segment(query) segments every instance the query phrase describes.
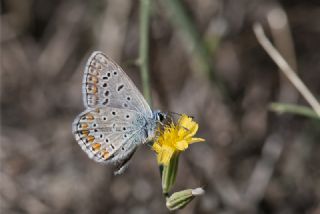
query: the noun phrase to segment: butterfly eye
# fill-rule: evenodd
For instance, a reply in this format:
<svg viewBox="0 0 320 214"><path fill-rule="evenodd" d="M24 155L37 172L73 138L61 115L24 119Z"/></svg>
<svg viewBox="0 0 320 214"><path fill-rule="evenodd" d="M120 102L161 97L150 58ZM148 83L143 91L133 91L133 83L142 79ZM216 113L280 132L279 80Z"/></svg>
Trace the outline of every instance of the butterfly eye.
<svg viewBox="0 0 320 214"><path fill-rule="evenodd" d="M163 122L165 119L166 118L164 114L162 113L158 113L157 116L158 121Z"/></svg>

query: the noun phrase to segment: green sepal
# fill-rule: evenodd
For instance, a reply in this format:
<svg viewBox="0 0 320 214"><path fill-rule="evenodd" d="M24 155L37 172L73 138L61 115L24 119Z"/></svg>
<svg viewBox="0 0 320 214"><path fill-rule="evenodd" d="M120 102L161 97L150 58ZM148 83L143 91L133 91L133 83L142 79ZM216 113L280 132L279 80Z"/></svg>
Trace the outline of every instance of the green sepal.
<svg viewBox="0 0 320 214"><path fill-rule="evenodd" d="M178 152L174 153L169 162L168 166L163 166L162 173L162 188L163 194L167 196L175 182L178 168L179 156L179 154L181 153Z"/></svg>

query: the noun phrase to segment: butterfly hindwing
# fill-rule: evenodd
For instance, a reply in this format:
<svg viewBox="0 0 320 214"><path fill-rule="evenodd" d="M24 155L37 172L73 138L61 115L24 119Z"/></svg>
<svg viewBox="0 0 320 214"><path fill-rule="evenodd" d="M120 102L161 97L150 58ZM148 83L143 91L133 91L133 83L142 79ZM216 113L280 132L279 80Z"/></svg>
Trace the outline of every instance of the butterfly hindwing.
<svg viewBox="0 0 320 214"><path fill-rule="evenodd" d="M123 160L135 150L136 146L142 143L145 139L145 135L143 131L143 126L145 125L146 121L143 115L138 112L132 110L109 107L104 107L102 108L90 109L83 112L74 120L73 127L73 134L81 147L88 155L91 158L98 162L118 162Z"/></svg>
<svg viewBox="0 0 320 214"><path fill-rule="evenodd" d="M152 112L149 106L139 91L130 79L121 68L112 60L104 54L102 52L96 51L90 57L86 65L82 88L84 105L88 108L93 108L106 106L125 109L133 110L139 112L146 117L151 118L152 116Z"/></svg>

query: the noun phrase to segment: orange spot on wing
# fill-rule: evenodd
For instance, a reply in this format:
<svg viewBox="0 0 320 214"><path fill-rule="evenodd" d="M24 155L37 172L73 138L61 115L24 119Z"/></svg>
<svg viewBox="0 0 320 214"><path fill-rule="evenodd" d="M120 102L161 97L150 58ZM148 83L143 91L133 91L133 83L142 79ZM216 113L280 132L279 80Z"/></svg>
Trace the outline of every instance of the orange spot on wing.
<svg viewBox="0 0 320 214"><path fill-rule="evenodd" d="M101 62L99 62L95 59L91 62L91 66L98 70L101 70L102 69L102 65L99 63Z"/></svg>
<svg viewBox="0 0 320 214"><path fill-rule="evenodd" d="M105 150L106 151L104 151L101 153L104 159L108 159L110 155L109 156L109 152Z"/></svg>
<svg viewBox="0 0 320 214"><path fill-rule="evenodd" d="M88 124L86 123L82 123L81 126L82 129L84 129L88 128Z"/></svg>
<svg viewBox="0 0 320 214"><path fill-rule="evenodd" d="M88 75L87 80L87 82L92 83L97 83L98 82L98 78L92 75Z"/></svg>
<svg viewBox="0 0 320 214"><path fill-rule="evenodd" d="M97 91L97 87L94 85L87 85L87 92L93 94L95 94Z"/></svg>
<svg viewBox="0 0 320 214"><path fill-rule="evenodd" d="M89 68L89 73L93 75L97 75L98 73L96 69L92 67Z"/></svg>
<svg viewBox="0 0 320 214"><path fill-rule="evenodd" d="M85 117L87 120L94 120L94 116L91 114L86 114Z"/></svg>
<svg viewBox="0 0 320 214"><path fill-rule="evenodd" d="M98 150L101 146L101 144L99 143L94 143L92 146L92 147L94 151Z"/></svg>
<svg viewBox="0 0 320 214"><path fill-rule="evenodd" d="M81 133L82 135L87 136L88 136L89 132L89 130L82 130Z"/></svg>
<svg viewBox="0 0 320 214"><path fill-rule="evenodd" d="M87 141L91 143L94 141L95 137L91 135L90 135L87 137Z"/></svg>

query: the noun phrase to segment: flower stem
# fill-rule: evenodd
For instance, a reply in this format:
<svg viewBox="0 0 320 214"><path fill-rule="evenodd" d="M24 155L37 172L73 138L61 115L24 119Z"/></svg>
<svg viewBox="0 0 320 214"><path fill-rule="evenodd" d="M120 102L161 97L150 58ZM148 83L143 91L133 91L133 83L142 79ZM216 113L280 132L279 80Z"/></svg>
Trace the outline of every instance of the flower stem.
<svg viewBox="0 0 320 214"><path fill-rule="evenodd" d="M167 197L171 189L175 182L178 169L179 155L181 153L175 152L177 153L174 153L170 160L170 164L169 162L168 166L163 166L162 173L162 188L163 194Z"/></svg>
<svg viewBox="0 0 320 214"><path fill-rule="evenodd" d="M209 77L210 81L215 84L224 97L229 97L229 92L222 78L217 75L212 64L211 59L212 56L218 46L219 40L218 36L214 41L211 40L212 45L208 48L203 41L200 34L197 30L195 25L187 13L182 1L180 0L166 0L164 2L171 11L172 15L171 19L174 23L188 38L189 43L191 44L195 52L196 56L200 63L201 69L205 76Z"/></svg>
<svg viewBox="0 0 320 214"><path fill-rule="evenodd" d="M142 80L143 89L143 93L145 98L149 104L150 105L152 104L151 95L149 72L149 28L150 6L150 0L140 0L140 27L139 32L140 36L139 53L139 58L138 63L139 63Z"/></svg>

